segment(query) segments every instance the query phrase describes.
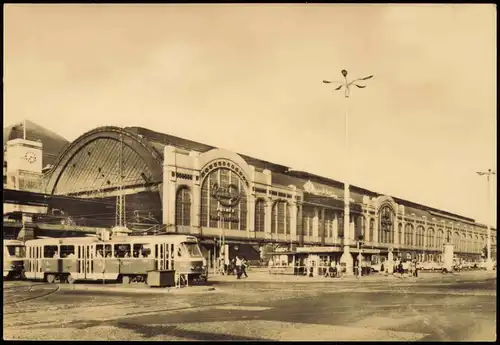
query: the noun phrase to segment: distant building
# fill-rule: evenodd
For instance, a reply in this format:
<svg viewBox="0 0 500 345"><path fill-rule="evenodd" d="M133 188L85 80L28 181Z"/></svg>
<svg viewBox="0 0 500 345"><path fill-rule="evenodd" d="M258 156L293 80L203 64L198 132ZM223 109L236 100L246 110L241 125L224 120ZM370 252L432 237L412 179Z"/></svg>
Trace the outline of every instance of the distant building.
<svg viewBox="0 0 500 345"><path fill-rule="evenodd" d="M479 259L486 242L486 226L476 223L473 219L398 198L384 195L351 185L350 229L343 228L343 182L337 181L222 149L139 127L100 127L86 133L67 145L52 162L53 167L43 173L42 191L47 194L62 197L77 197L81 202L59 201L58 210L71 218L72 225L110 227L116 224L117 214L116 201L118 195L125 194L126 225L133 230L154 230L162 232L197 235L212 259L220 252L219 244L222 239L229 247L225 253L239 253L260 259L259 249L268 244L287 246L315 246L342 247L347 236L351 239L350 244L354 249L360 239L364 248L380 250L380 256L387 256L391 249L396 257L424 260L441 260L443 243L452 243L458 256L469 259ZM492 244L496 246L496 230L492 230Z"/></svg>
<svg viewBox="0 0 500 345"><path fill-rule="evenodd" d="M343 183L304 172L294 171L287 167L195 142L137 127L128 128L102 127L86 133L69 145L55 167L45 174L45 193L74 196L94 200L95 214L82 214L77 210L65 210L75 221L87 225L111 226L115 220L115 201L120 189L120 176L123 176L127 221L131 227L142 224L162 224L166 231L195 234L209 243L223 236L227 243L244 244L280 243L285 244L341 246L346 235L343 226ZM352 186L350 238L355 240L362 237L365 247L379 248L384 256L391 246L396 254L405 257L409 254L421 260L439 259L443 243L450 241L459 255L472 258L479 256L486 240L485 227L468 218ZM118 170L121 163L123 175Z"/></svg>

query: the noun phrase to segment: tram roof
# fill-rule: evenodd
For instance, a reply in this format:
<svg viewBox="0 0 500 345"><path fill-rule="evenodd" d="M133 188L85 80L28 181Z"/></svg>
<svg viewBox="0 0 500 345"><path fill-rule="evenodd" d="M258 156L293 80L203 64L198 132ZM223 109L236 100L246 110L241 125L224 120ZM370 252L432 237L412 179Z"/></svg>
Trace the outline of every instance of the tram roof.
<svg viewBox="0 0 500 345"><path fill-rule="evenodd" d="M168 237L168 240L175 242L179 242L193 240L197 241L197 237L186 235L169 235L147 236L119 236L115 235L108 240L103 241L98 237L77 237L55 238L47 238L30 240L26 241L26 244L30 243L47 244L76 244L99 243L119 243L124 241L131 242L144 242L142 241L151 242L160 242ZM17 242L22 244L22 242L18 241ZM4 242L5 245L5 239Z"/></svg>
<svg viewBox="0 0 500 345"><path fill-rule="evenodd" d="M16 246L16 245L21 246L25 244L21 241L17 240L3 240L3 245L5 246L7 245Z"/></svg>

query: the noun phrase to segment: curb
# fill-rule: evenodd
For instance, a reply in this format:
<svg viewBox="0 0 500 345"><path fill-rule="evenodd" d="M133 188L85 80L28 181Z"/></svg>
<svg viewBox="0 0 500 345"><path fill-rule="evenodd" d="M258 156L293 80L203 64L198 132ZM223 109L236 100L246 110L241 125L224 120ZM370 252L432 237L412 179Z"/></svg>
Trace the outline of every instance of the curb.
<svg viewBox="0 0 500 345"><path fill-rule="evenodd" d="M76 284L70 285L59 285L61 291L83 291L116 292L136 293L149 294L195 294L206 293L221 292L221 290L213 287L203 287L203 289L193 289L196 287L189 287L177 288L173 287L157 288L135 287L111 286L93 286Z"/></svg>

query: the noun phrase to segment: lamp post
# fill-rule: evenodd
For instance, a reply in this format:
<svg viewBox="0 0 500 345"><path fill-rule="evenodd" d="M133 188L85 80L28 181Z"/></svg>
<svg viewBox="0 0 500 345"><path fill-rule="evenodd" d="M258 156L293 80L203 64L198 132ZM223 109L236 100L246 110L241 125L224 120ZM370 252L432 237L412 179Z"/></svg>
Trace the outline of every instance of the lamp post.
<svg viewBox="0 0 500 345"><path fill-rule="evenodd" d="M358 84L357 82L371 79L374 75L370 75L362 78L358 78L351 81L348 81L347 77L348 73L344 68L341 72L344 79L343 81L337 81L323 80L323 83L328 84L335 84L339 85L333 90L336 91L343 89L344 87L345 108L345 154L346 152L345 163L347 168L344 185L344 242L343 244L344 250L340 260L341 262L346 264L346 274L351 275L353 272L353 259L350 253L350 209L349 205L350 201L349 184L349 174L350 170L348 144L348 104L351 88L354 85L359 88L364 88L367 86Z"/></svg>
<svg viewBox="0 0 500 345"><path fill-rule="evenodd" d="M487 219L486 223L487 227L487 252L486 269L488 270L492 270L493 268L491 257L491 234L489 222L490 220L490 176L494 175L497 173L491 169L487 169L489 170L485 172L478 172L476 173L480 176L486 176L487 180Z"/></svg>

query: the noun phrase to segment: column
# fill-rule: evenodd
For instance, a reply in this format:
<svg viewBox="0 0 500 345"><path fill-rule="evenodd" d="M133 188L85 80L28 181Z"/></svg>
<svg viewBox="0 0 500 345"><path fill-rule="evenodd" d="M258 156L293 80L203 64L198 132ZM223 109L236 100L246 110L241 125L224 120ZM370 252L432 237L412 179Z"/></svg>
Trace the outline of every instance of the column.
<svg viewBox="0 0 500 345"><path fill-rule="evenodd" d="M319 211L317 207L314 208L313 228L313 242L316 242L319 237Z"/></svg>
<svg viewBox="0 0 500 345"><path fill-rule="evenodd" d="M413 235L412 233L413 242L414 247L416 244L416 236L417 238L416 234L417 234L418 223L415 222L413 229Z"/></svg>
<svg viewBox="0 0 500 345"><path fill-rule="evenodd" d="M370 236L370 219L367 213L363 217L365 225L365 230L364 237L365 241L372 241L372 239Z"/></svg>
<svg viewBox="0 0 500 345"><path fill-rule="evenodd" d="M334 213L334 217L332 227L332 236L335 242L337 243L339 239L338 236L338 220L337 213Z"/></svg>
<svg viewBox="0 0 500 345"><path fill-rule="evenodd" d="M295 225L297 237L299 244L299 246L303 246L303 237L304 231L302 217L303 207L301 204L297 204L297 216L296 227Z"/></svg>
<svg viewBox="0 0 500 345"><path fill-rule="evenodd" d="M379 218L378 214L375 214L374 219L373 239L374 244L375 243L379 243L378 239L379 225Z"/></svg>
<svg viewBox="0 0 500 345"><path fill-rule="evenodd" d="M325 244L326 228L325 222L326 224L325 217L325 210L323 207L320 212L319 227L320 225L320 239L321 245L323 245Z"/></svg>
<svg viewBox="0 0 500 345"><path fill-rule="evenodd" d="M293 241L297 241L297 220L298 216L297 212L298 208L296 203L294 202L289 206L290 216L290 237Z"/></svg>
<svg viewBox="0 0 500 345"><path fill-rule="evenodd" d="M195 181L193 186L192 188L192 192L191 219L191 225L194 227L199 227L200 225L200 219L201 197L201 188L199 182L200 181Z"/></svg>
<svg viewBox="0 0 500 345"><path fill-rule="evenodd" d="M394 232L393 241L394 245L399 245L400 241L399 234L399 226L400 222L396 213L395 217L395 221L393 226L394 230Z"/></svg>
<svg viewBox="0 0 500 345"><path fill-rule="evenodd" d="M271 198L267 198L265 208L265 238L271 238L271 230L272 232L271 225L272 209L273 201Z"/></svg>
<svg viewBox="0 0 500 345"><path fill-rule="evenodd" d="M253 193L249 195L247 207L248 208L247 213L248 220L247 223L247 237L254 237L255 227L255 193L254 195Z"/></svg>
<svg viewBox="0 0 500 345"><path fill-rule="evenodd" d="M351 211L350 216L353 219L350 219L350 239L356 241L357 241L355 230L355 221L356 217Z"/></svg>

